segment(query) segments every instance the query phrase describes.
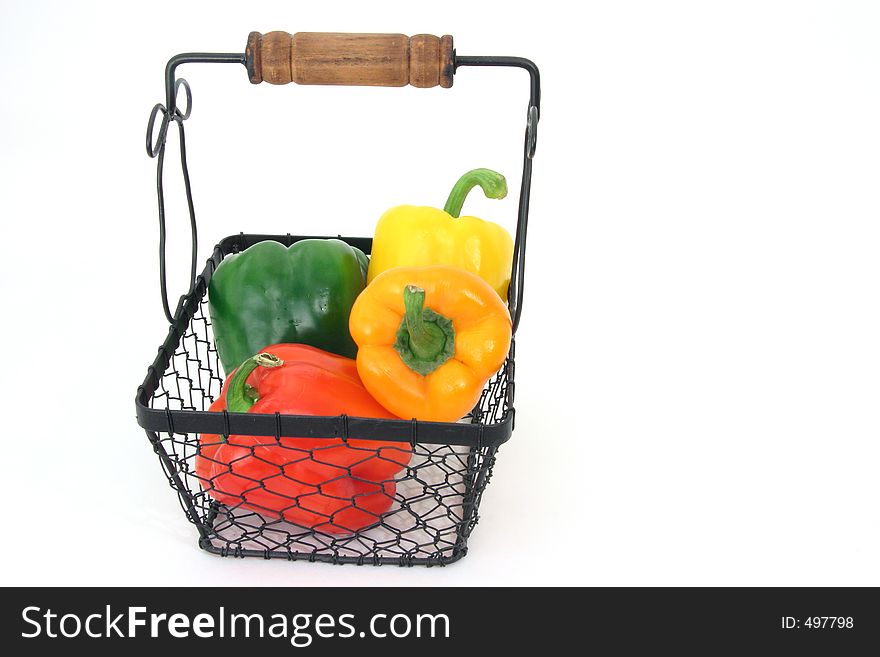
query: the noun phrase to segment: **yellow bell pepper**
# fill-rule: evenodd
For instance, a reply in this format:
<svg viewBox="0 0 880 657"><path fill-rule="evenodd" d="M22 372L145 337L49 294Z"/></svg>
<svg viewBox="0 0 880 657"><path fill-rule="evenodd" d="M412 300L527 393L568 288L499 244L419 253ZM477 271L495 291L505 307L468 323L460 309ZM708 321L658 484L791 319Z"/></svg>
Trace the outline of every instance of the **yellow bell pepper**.
<svg viewBox="0 0 880 657"><path fill-rule="evenodd" d="M406 205L397 206L385 212L378 222L375 232L367 279L368 284L384 271L399 266L451 265L474 273L482 278L506 301L511 271L514 243L509 233L500 225L471 216L459 217L465 199L472 188L478 184L489 198L498 199L506 197L507 187L504 176L488 169L475 169L463 175L453 188L443 210L431 207Z"/></svg>
<svg viewBox="0 0 880 657"><path fill-rule="evenodd" d="M401 418L435 421L455 421L467 414L476 404L487 381L504 363L511 343L511 319L506 304L487 283L475 274L447 265L435 265L423 267L398 267L380 274L359 296L352 307L349 326L352 337L358 345L357 369L364 386L384 408Z"/></svg>

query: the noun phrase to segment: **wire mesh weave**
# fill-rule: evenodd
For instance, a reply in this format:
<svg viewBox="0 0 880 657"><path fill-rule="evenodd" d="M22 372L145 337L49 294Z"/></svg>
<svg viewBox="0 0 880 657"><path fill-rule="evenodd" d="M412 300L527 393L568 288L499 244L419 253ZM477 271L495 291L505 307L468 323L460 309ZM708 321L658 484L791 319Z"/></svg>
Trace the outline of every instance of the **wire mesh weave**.
<svg viewBox="0 0 880 657"><path fill-rule="evenodd" d="M201 548L225 556L254 556L356 564L441 565L460 559L467 552L467 540L478 519L477 509L495 463L495 447L395 443L359 441L356 447L335 439L230 436L229 442L240 446L236 458L224 460L210 455L219 438L188 433L147 431L153 446L190 522L199 528ZM204 297L200 302L149 402L152 409L207 411L224 386ZM503 420L512 403L513 345L507 362L486 386L476 407L462 422L492 424ZM394 473L381 478L364 474L363 465L392 460Z"/></svg>

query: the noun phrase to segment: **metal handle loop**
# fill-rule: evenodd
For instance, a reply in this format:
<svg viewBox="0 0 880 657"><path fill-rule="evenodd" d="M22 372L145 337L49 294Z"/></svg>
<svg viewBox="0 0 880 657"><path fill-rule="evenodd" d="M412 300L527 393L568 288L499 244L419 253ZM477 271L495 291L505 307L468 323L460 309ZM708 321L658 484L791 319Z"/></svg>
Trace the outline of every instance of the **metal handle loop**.
<svg viewBox="0 0 880 657"><path fill-rule="evenodd" d="M173 89L174 108L170 114L162 103L158 103L153 107L148 121L146 143L147 153L152 158L157 158L157 177L156 181L159 219L159 259L160 291L163 309L167 320L172 324L176 315L180 312L186 295L182 295L173 314L168 302L165 247L166 241L166 221L163 176L168 127L172 120L177 123L179 132L179 145L181 166L190 220L192 245L190 275L190 290L195 283L197 260L197 229L187 162L185 136L183 122L189 118L192 108L192 94L190 86L182 77L175 81ZM177 95L181 85L185 90L187 101L186 113L181 112L177 105ZM162 113L162 121L155 144L152 139L158 113Z"/></svg>
<svg viewBox="0 0 880 657"><path fill-rule="evenodd" d="M150 158L155 158L163 148L167 137L167 133L169 122L169 117L165 106L161 103L157 103L153 108L149 117L146 135L146 149L147 153ZM163 119L162 120L157 138L155 144L153 141L153 135L156 118L161 111Z"/></svg>

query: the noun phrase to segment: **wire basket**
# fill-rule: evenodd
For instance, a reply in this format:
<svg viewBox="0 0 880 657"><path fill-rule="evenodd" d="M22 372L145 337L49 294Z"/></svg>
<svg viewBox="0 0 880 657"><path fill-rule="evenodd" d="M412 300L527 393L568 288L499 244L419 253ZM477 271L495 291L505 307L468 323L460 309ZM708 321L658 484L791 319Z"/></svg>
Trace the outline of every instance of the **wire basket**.
<svg viewBox="0 0 880 657"><path fill-rule="evenodd" d="M160 226L160 272L163 307L172 326L136 397L137 416L188 519L198 530L200 548L222 556L277 558L355 564L446 565L467 554L467 541L478 519L480 501L491 476L498 447L511 437L514 421L514 341L503 366L485 387L477 405L466 417L455 423L370 418L252 414L210 410L224 384L207 307L208 283L223 258L269 238L289 246L306 236L238 234L220 241L201 274L195 275L197 232L187 166L183 122L190 116L192 97L187 81L175 76L176 66L190 62L233 62L247 65L252 83L267 73L258 60L262 35L252 32L245 55L193 53L172 57L166 69L166 103L153 108L147 132L147 152L158 159L157 184ZM170 312L165 281L165 211L162 185L166 135L172 121L180 131L181 162L192 228L192 286ZM534 151L539 91L536 67L520 58L463 58L451 52L451 38L443 37L450 50L448 80L458 66L518 66L530 72L531 90L518 221L509 302L515 332L520 313L531 160ZM236 458L221 462L214 458L212 448L226 439ZM370 254L371 239L336 237ZM178 109L176 96L182 87L187 95L187 111ZM162 121L154 142L155 120L161 115ZM259 467L246 470L235 466L245 462ZM366 465L383 465L368 475ZM440 56L439 77L445 74Z"/></svg>

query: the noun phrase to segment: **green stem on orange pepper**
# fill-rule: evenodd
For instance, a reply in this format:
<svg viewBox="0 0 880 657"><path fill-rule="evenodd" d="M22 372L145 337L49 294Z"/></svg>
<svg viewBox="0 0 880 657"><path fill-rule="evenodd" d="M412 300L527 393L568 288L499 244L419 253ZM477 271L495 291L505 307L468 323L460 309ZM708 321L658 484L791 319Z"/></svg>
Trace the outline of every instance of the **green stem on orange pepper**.
<svg viewBox="0 0 880 657"><path fill-rule="evenodd" d="M403 291L405 314L397 333L397 339L393 346L408 367L419 374L426 375L438 368L453 356L455 347L455 334L452 321L430 309L425 307L425 290L414 285L407 285Z"/></svg>

